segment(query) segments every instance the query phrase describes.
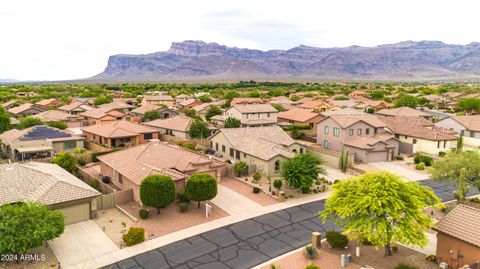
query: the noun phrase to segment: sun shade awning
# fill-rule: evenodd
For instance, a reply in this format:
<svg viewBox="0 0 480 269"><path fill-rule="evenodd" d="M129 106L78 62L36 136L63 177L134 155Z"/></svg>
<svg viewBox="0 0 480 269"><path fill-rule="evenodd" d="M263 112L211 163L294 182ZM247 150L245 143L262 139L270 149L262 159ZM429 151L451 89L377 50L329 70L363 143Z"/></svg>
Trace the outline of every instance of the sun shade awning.
<svg viewBox="0 0 480 269"><path fill-rule="evenodd" d="M37 147L33 147L17 148L16 150L20 153L26 153L39 152L55 150L51 147L47 146L39 146Z"/></svg>

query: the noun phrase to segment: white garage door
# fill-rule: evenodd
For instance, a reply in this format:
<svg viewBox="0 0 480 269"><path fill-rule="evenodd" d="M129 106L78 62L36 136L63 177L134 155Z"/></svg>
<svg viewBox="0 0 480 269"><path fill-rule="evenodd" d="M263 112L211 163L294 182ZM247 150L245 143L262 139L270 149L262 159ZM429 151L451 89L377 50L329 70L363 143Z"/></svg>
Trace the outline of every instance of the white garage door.
<svg viewBox="0 0 480 269"><path fill-rule="evenodd" d="M90 208L89 203L83 203L81 204L75 205L55 210L63 213L65 218L65 225L66 225L83 221L91 219L90 218Z"/></svg>
<svg viewBox="0 0 480 269"><path fill-rule="evenodd" d="M367 156L369 164L371 162L381 162L388 161L388 160L387 156L388 152L384 151L380 152L369 152Z"/></svg>

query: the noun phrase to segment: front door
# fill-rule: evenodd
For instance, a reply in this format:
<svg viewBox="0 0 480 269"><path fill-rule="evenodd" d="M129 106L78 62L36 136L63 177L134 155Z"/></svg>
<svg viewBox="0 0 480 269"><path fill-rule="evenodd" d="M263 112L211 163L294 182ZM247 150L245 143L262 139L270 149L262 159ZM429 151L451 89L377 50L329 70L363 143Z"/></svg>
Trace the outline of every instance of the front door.
<svg viewBox="0 0 480 269"><path fill-rule="evenodd" d="M116 146L116 142L115 139L111 139L111 146L112 148Z"/></svg>

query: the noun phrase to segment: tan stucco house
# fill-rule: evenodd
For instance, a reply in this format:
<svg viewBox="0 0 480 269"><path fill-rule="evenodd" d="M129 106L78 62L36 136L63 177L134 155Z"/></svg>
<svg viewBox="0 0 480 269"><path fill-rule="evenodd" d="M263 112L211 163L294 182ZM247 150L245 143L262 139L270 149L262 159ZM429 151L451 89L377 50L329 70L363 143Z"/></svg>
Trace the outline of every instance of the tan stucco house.
<svg viewBox="0 0 480 269"><path fill-rule="evenodd" d="M480 146L480 115L459 116L453 115L435 122L435 126L442 128L448 129L456 132L457 136L463 135L464 144L466 148L474 149L478 149Z"/></svg>
<svg viewBox="0 0 480 269"><path fill-rule="evenodd" d="M239 119L243 127L269 126L276 125L278 112L272 105L267 103L268 104L241 104L235 105L231 107L224 112L223 118L233 117Z"/></svg>

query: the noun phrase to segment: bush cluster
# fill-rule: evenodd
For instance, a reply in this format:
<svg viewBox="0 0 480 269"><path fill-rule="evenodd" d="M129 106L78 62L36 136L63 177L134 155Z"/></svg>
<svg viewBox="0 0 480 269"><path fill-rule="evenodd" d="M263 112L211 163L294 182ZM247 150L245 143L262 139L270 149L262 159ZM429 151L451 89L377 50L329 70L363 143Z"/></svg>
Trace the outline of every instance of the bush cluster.
<svg viewBox="0 0 480 269"><path fill-rule="evenodd" d="M425 164L424 162L420 162L419 164L418 162L415 166L415 169L418 170L424 170L425 168Z"/></svg>
<svg viewBox="0 0 480 269"><path fill-rule="evenodd" d="M423 162L425 166L431 166L433 164L433 160L432 157L424 155L416 155L414 159L414 163L417 164Z"/></svg>
<svg viewBox="0 0 480 269"><path fill-rule="evenodd" d="M327 241L332 248L339 249L344 249L347 244L348 244L348 240L347 236L344 235L339 232L335 231L329 231L326 233L326 237Z"/></svg>
<svg viewBox="0 0 480 269"><path fill-rule="evenodd" d="M283 127L283 130L286 131L291 131L298 130L296 131L305 130L310 130L312 127L309 125L300 125L302 126L296 125L290 125L292 126Z"/></svg>
<svg viewBox="0 0 480 269"><path fill-rule="evenodd" d="M400 262L397 266L396 265L394 269L419 269L418 267L411 265L401 262L401 264Z"/></svg>
<svg viewBox="0 0 480 269"><path fill-rule="evenodd" d="M253 187L253 193L260 193L260 188L258 187Z"/></svg>
<svg viewBox="0 0 480 269"><path fill-rule="evenodd" d="M149 210L146 208L141 208L139 211L139 215L141 219L147 219L149 216Z"/></svg>
<svg viewBox="0 0 480 269"><path fill-rule="evenodd" d="M189 205L189 203L187 202L181 202L178 204L180 212L184 213L184 212L188 211Z"/></svg>
<svg viewBox="0 0 480 269"><path fill-rule="evenodd" d="M310 193L310 187L304 186L300 188L302 189L301 190L302 194L306 194Z"/></svg>
<svg viewBox="0 0 480 269"><path fill-rule="evenodd" d="M141 243L145 241L145 231L143 228L131 227L126 234L123 235L123 240L127 246L130 246L135 245Z"/></svg>

